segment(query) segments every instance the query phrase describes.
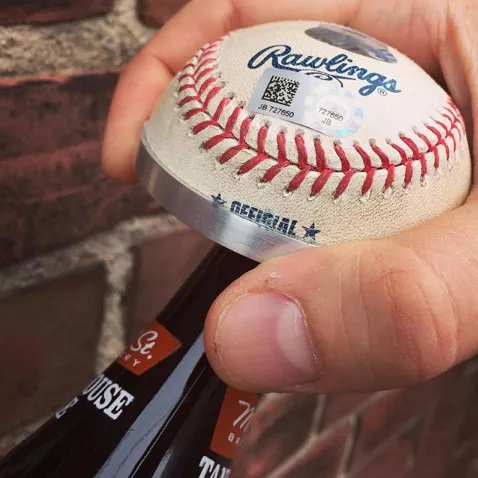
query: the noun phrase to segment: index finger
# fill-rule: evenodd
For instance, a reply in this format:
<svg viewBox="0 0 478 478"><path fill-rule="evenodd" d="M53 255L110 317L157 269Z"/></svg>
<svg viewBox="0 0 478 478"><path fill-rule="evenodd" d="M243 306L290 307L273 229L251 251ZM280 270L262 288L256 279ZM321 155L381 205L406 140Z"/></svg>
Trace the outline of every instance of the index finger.
<svg viewBox="0 0 478 478"><path fill-rule="evenodd" d="M117 86L110 109L103 147L103 167L108 174L123 181L133 182L135 178L133 164L138 145L141 126L150 114L155 103L176 73L193 53L204 44L224 34L230 26L234 11L228 2L221 0L195 1L188 4L150 40L135 58L131 61L122 74Z"/></svg>

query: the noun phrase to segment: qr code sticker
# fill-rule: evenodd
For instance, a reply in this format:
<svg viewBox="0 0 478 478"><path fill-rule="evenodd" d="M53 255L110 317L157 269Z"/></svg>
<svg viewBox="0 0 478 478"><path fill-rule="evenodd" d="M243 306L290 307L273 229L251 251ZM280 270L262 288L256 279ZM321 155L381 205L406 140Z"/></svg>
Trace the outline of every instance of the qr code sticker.
<svg viewBox="0 0 478 478"><path fill-rule="evenodd" d="M286 106L291 106L292 103L300 85L299 81L289 79L277 76L272 76L263 94L262 99Z"/></svg>

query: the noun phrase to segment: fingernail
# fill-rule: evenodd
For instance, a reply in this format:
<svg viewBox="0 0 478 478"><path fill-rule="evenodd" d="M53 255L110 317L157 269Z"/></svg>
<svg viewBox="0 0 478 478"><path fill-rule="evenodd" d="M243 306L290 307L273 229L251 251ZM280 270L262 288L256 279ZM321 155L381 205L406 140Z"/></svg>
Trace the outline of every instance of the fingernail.
<svg viewBox="0 0 478 478"><path fill-rule="evenodd" d="M307 383L319 379L319 368L308 337L302 310L291 300L281 295L273 293L246 295L231 303L220 317L216 334L216 349L220 360L227 373L234 379L259 389L275 389L285 386Z"/></svg>

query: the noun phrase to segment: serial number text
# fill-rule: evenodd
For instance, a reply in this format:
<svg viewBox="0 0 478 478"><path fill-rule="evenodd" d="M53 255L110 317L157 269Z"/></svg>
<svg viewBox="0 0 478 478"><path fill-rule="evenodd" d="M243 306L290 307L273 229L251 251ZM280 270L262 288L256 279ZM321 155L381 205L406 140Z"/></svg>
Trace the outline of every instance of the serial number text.
<svg viewBox="0 0 478 478"><path fill-rule="evenodd" d="M326 117L329 117L339 122L341 122L344 120L343 116L339 114L325 108L319 107L319 114L320 114Z"/></svg>
<svg viewBox="0 0 478 478"><path fill-rule="evenodd" d="M273 114L291 118L294 117L294 112L282 108L264 104L261 104L259 107L260 110L267 111Z"/></svg>

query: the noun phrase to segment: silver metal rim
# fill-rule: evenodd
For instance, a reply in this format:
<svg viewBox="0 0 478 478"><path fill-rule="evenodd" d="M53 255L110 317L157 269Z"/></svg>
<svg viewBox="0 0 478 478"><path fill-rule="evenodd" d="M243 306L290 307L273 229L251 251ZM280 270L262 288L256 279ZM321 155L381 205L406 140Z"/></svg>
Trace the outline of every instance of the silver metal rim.
<svg viewBox="0 0 478 478"><path fill-rule="evenodd" d="M212 200L204 197L197 191L186 185L176 176L157 158L147 140L144 130L143 131L140 147L135 165L136 173L141 183L152 196L166 210L189 227L199 232L213 241L235 252L256 261L260 262L292 252L318 246L282 234L239 216L232 212L227 208L214 204Z"/></svg>

